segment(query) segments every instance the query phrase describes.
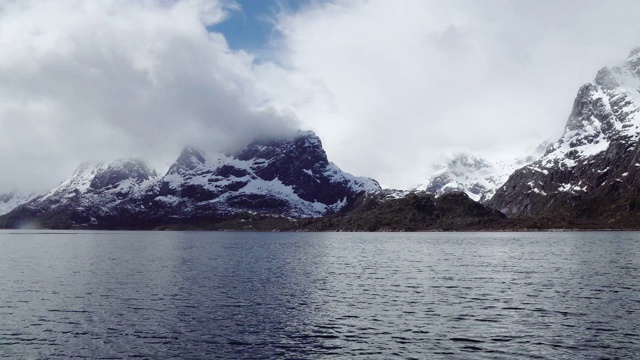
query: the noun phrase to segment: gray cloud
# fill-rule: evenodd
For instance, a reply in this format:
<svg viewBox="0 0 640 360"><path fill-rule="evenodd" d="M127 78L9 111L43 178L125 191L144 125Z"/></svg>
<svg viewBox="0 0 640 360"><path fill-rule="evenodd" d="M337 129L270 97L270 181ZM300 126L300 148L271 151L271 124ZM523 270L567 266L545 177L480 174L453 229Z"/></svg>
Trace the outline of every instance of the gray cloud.
<svg viewBox="0 0 640 360"><path fill-rule="evenodd" d="M226 7L235 5L222 1L81 1L77 0L6 2L0 4L0 100L0 166L3 170L0 189L13 187L46 189L66 177L81 160L109 160L120 157L137 156L157 162L167 162L177 157L182 146L189 144L217 151L235 149L259 135L277 136L291 131L298 126L293 115L280 113L269 107L269 97L257 84L256 72L258 67L250 54L230 51L222 34L208 33L205 27L223 20Z"/></svg>
<svg viewBox="0 0 640 360"><path fill-rule="evenodd" d="M558 138L563 128L579 85L591 81L600 67L621 62L633 47L640 45L640 24L635 17L640 11L640 3L633 1L430 1L397 0L339 1L317 3L298 13L281 14L278 24L283 36L280 60L290 71L279 87L283 107L292 107L307 127L314 128L323 139L330 157L344 168L355 173L373 176L386 186L409 187L415 185L430 167L448 154L466 150L497 159L529 153L541 140Z"/></svg>

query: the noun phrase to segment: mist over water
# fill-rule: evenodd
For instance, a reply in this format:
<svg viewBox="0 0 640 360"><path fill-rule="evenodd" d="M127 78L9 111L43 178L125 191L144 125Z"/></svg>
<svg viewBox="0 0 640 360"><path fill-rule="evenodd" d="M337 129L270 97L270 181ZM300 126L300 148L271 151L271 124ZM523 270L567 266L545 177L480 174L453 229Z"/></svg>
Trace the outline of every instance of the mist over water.
<svg viewBox="0 0 640 360"><path fill-rule="evenodd" d="M312 358L324 356L370 358L632 358L640 352L640 298L640 234L631 232L573 233L468 233L368 234L356 233L289 234L187 232L5 232L0 232L0 356L11 358L126 358L130 357L169 358Z"/></svg>

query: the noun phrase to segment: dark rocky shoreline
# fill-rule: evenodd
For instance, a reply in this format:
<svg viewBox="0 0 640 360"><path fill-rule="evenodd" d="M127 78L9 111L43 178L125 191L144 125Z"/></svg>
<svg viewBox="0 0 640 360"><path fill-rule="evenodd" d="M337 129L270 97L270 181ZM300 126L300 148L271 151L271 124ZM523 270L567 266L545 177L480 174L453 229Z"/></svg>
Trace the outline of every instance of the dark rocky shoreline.
<svg viewBox="0 0 640 360"><path fill-rule="evenodd" d="M205 216L178 219L162 218L121 218L105 219L99 224L87 224L75 225L69 221L56 221L56 219L45 219L21 225L13 223L10 216L0 217L0 228L112 230L201 231L245 231L322 232L428 232L451 231L504 231L508 232L529 231L589 231L640 230L640 216L630 216L615 222L597 221L585 219L566 219L547 217L508 217L496 210L473 201L465 193L449 193L437 198L430 193L416 192L397 199L385 200L383 194L363 194L348 211L315 218L296 219L278 215L269 215L246 212L222 216Z"/></svg>

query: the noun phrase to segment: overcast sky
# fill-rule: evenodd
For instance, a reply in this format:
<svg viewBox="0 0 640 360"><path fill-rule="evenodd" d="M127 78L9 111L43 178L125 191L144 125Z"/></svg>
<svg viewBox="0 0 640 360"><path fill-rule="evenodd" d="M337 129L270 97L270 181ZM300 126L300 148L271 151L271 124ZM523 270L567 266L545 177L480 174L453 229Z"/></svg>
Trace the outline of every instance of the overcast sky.
<svg viewBox="0 0 640 360"><path fill-rule="evenodd" d="M160 165L174 161L183 145L195 145L210 151L234 150L256 136L281 136L300 128L314 130L321 138L331 161L352 174L371 176L386 187L409 188L420 182L431 166L447 155L465 150L494 159L524 155L545 139L555 140L561 133L579 86L592 80L600 66L620 64L634 47L640 46L640 1L446 1L402 0L296 1L118 0L0 1L0 169L0 191L14 187L44 190L56 185L84 160L109 160L130 156L141 157Z"/></svg>

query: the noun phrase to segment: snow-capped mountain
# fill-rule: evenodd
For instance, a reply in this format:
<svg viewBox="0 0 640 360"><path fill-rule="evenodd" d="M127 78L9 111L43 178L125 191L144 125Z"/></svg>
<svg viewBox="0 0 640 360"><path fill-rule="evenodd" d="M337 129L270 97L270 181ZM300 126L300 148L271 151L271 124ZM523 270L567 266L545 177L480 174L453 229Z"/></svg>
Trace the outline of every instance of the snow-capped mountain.
<svg viewBox="0 0 640 360"><path fill-rule="evenodd" d="M362 192L380 190L380 185L373 179L353 176L340 170L335 164L329 162L320 140L313 132L299 132L291 139L256 140L237 154L210 156L192 147L186 147L164 176L160 177L145 163L139 160L122 160L105 164L81 164L72 176L50 191L34 198L7 215L9 226L17 226L21 223L37 221L48 227L78 227L85 226L112 227L135 226L139 224L164 224L185 219L218 219L242 212L284 216L296 218L315 217L337 212L349 207Z"/></svg>
<svg viewBox="0 0 640 360"><path fill-rule="evenodd" d="M125 212L141 212L145 210L140 201L145 193L154 183L158 178L157 173L141 160L126 159L108 163L81 163L72 175L55 188L45 193L35 197L9 214L22 218L43 217L56 219L62 227L66 224L96 224L99 218Z"/></svg>
<svg viewBox="0 0 640 360"><path fill-rule="evenodd" d="M544 141L533 154L524 158L517 158L512 161L492 161L476 156L462 153L454 156L447 162L433 167L431 175L427 177L424 183L416 187L416 190L429 192L438 196L453 192L465 192L471 199L485 204L494 194L497 188L504 184L510 175L516 170L532 162L543 155L550 143Z"/></svg>
<svg viewBox="0 0 640 360"><path fill-rule="evenodd" d="M131 159L124 159L109 163L82 163L71 176L55 188L31 201L29 205L42 205L52 208L65 205L80 199L93 205L97 202L104 202L107 207L112 206L119 201L133 197L139 198L158 176L156 172L141 160Z"/></svg>
<svg viewBox="0 0 640 360"><path fill-rule="evenodd" d="M298 218L319 216L339 211L354 201L356 196L365 191L379 190L381 186L374 180L362 177L356 177L342 171L334 164L329 162L320 140L313 132L300 132L291 140L266 140L256 141L250 144L238 154L209 156L196 149L186 148L159 183L158 195L155 199L188 212L199 212L214 209L219 212L232 213L247 211L275 214Z"/></svg>
<svg viewBox="0 0 640 360"><path fill-rule="evenodd" d="M490 201L490 205L508 214L527 215L552 215L611 218L635 208L640 180L638 169L640 165L638 141L640 136L640 47L631 52L626 61L621 66L601 68L593 81L582 86L579 90L562 137L547 150L543 157L515 172Z"/></svg>
<svg viewBox="0 0 640 360"><path fill-rule="evenodd" d="M37 195L33 193L21 193L14 189L13 191L5 193L0 193L0 215L3 215L11 211L17 207L27 202Z"/></svg>

